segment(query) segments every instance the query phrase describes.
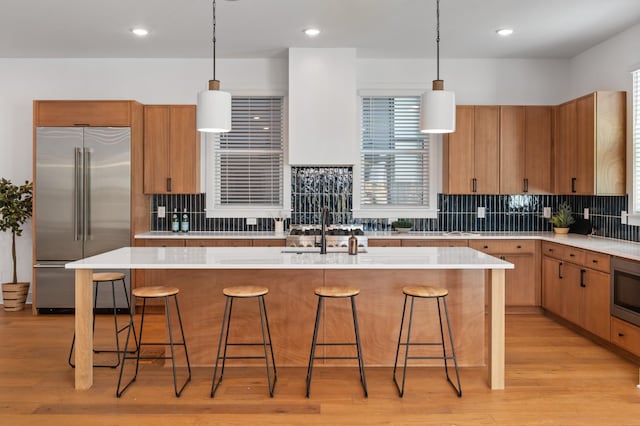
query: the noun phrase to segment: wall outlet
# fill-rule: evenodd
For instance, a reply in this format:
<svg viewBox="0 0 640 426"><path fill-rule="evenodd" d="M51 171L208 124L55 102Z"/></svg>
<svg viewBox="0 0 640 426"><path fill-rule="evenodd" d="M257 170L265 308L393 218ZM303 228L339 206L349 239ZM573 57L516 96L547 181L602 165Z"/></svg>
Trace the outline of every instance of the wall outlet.
<svg viewBox="0 0 640 426"><path fill-rule="evenodd" d="M477 210L477 216L480 220L481 219L485 218L486 214L486 208L484 207L478 207Z"/></svg>
<svg viewBox="0 0 640 426"><path fill-rule="evenodd" d="M253 225L257 225L257 219L255 218L246 218L246 225L249 226Z"/></svg>
<svg viewBox="0 0 640 426"><path fill-rule="evenodd" d="M165 218L166 216L166 211L165 206L158 206L158 210L157 212L158 218Z"/></svg>
<svg viewBox="0 0 640 426"><path fill-rule="evenodd" d="M589 219L589 208L584 208L583 214L583 218L585 219Z"/></svg>
<svg viewBox="0 0 640 426"><path fill-rule="evenodd" d="M627 211L623 211L625 210L621 211L621 223L623 224L627 224L628 222L628 216Z"/></svg>
<svg viewBox="0 0 640 426"><path fill-rule="evenodd" d="M551 207L543 207L543 217L546 218L551 218Z"/></svg>

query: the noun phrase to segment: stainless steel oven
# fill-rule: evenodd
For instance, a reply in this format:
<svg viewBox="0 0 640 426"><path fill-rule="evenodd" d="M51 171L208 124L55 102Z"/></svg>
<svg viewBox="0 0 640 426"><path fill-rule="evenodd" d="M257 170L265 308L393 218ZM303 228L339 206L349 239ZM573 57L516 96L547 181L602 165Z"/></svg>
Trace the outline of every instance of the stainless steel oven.
<svg viewBox="0 0 640 426"><path fill-rule="evenodd" d="M611 258L611 314L614 316L636 325L640 327L640 262L614 257Z"/></svg>

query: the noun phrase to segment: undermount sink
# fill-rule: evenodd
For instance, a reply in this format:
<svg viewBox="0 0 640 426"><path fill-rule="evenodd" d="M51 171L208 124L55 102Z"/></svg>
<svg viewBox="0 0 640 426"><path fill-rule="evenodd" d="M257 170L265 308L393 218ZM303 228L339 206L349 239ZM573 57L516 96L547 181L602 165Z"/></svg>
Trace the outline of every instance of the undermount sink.
<svg viewBox="0 0 640 426"><path fill-rule="evenodd" d="M281 250L281 253L294 253L298 254L309 253L320 253L320 247L286 247ZM348 253L348 247L327 247L327 253ZM366 247L358 247L358 253L367 253Z"/></svg>

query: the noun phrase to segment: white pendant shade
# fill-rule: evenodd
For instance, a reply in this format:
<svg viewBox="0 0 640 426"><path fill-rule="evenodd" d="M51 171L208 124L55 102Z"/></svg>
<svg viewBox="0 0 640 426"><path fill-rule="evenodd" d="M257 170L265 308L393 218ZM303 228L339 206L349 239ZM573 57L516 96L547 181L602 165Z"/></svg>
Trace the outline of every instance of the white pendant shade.
<svg viewBox="0 0 640 426"><path fill-rule="evenodd" d="M456 111L455 96L454 92L441 90L432 90L424 93L421 98L420 132L425 133L451 133L455 131L456 127Z"/></svg>
<svg viewBox="0 0 640 426"><path fill-rule="evenodd" d="M197 130L201 132L218 133L230 132L231 128L231 93L218 90L206 90L199 93L197 99Z"/></svg>

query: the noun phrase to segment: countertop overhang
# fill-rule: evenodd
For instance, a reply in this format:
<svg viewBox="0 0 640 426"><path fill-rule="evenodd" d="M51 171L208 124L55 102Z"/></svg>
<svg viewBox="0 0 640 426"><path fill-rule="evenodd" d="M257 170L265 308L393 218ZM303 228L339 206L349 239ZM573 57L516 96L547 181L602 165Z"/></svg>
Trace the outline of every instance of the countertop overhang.
<svg viewBox="0 0 640 426"><path fill-rule="evenodd" d="M66 264L66 269L109 269L113 268L142 269L513 269L515 265L468 247L418 247L414 248L388 247L369 247L366 253L351 255L345 252L335 252L324 254L304 252L283 252L283 247L125 247Z"/></svg>

